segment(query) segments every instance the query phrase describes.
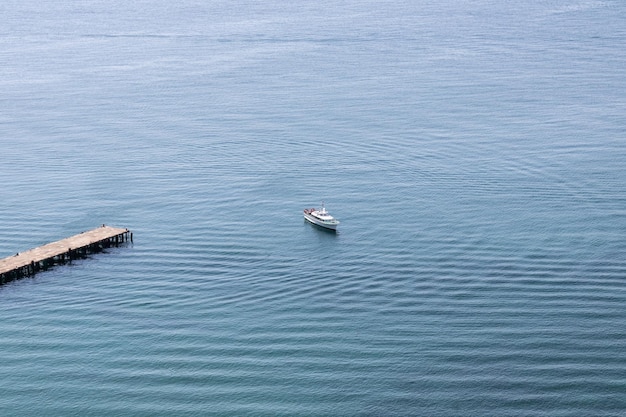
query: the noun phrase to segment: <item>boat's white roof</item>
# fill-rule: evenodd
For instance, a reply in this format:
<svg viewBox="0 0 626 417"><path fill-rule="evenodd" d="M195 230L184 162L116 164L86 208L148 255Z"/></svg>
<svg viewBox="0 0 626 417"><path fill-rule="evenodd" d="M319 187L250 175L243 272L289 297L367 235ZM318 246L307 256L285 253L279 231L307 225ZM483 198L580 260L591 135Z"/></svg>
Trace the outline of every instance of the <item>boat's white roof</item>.
<svg viewBox="0 0 626 417"><path fill-rule="evenodd" d="M318 218L325 220L334 220L334 217L329 214L323 207L321 210L316 210L311 213L313 215Z"/></svg>

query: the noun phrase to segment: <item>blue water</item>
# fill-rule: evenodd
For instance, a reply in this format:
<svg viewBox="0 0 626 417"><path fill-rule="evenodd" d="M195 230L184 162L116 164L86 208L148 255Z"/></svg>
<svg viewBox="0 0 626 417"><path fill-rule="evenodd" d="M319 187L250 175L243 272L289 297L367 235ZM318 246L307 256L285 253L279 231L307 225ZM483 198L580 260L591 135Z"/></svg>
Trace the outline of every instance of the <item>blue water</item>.
<svg viewBox="0 0 626 417"><path fill-rule="evenodd" d="M132 229L134 243L0 287L0 415L13 416L299 416L622 416L626 411L626 6L623 2L590 0L350 2L94 1L48 3L8 0L0 4L0 258L104 224ZM334 235L304 222L301 209L322 204L342 222Z"/></svg>

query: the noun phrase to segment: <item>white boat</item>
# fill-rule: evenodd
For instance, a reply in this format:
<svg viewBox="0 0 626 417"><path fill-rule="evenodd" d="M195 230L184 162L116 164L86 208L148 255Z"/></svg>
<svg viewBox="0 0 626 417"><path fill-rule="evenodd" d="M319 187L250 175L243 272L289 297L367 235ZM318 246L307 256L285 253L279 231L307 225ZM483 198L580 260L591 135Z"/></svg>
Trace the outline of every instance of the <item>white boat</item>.
<svg viewBox="0 0 626 417"><path fill-rule="evenodd" d="M308 221L316 225L332 230L336 230L340 222L328 213L325 208L322 202L322 208L318 210L319 209L313 208L309 208L304 210L304 218Z"/></svg>

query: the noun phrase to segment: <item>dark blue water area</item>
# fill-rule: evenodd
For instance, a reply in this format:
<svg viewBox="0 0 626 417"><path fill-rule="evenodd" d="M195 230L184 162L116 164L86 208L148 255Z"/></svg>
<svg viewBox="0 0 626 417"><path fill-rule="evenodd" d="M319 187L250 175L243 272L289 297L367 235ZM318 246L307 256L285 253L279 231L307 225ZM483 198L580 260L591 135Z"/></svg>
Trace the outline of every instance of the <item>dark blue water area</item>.
<svg viewBox="0 0 626 417"><path fill-rule="evenodd" d="M161 1L56 3L4 2L0 30L0 258L105 224L131 229L132 242L0 287L0 414L16 416L208 415L509 416L620 416L626 409L626 155L625 8L619 1L443 2L238 2L184 2L173 4ZM336 234L304 222L301 210L323 204L341 223Z"/></svg>

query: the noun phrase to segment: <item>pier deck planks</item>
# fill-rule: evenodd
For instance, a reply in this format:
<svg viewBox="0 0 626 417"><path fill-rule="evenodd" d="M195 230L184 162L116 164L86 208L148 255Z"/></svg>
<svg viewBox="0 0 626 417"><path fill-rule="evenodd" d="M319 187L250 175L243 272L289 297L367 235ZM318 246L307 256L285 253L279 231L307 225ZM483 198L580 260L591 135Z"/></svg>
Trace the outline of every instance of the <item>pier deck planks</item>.
<svg viewBox="0 0 626 417"><path fill-rule="evenodd" d="M71 251L84 248L119 236L124 236L129 233L128 229L118 228L103 225L103 226L83 233L22 252L4 259L0 260L0 275L4 274L27 267L33 263L43 262L52 258L67 254Z"/></svg>

